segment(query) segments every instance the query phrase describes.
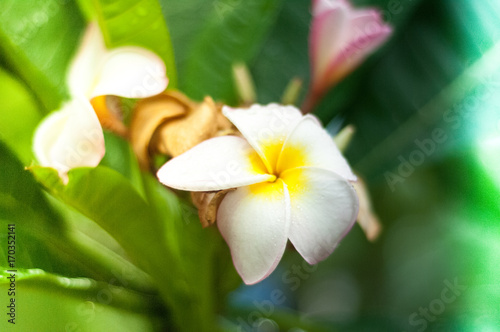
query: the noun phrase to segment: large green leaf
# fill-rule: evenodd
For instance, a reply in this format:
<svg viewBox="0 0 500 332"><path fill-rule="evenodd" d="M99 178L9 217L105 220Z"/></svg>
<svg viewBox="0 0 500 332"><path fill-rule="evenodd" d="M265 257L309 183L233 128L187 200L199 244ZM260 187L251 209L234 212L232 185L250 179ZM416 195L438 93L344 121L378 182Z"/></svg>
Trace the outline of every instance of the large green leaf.
<svg viewBox="0 0 500 332"><path fill-rule="evenodd" d="M151 212L147 204L133 187L127 179L117 172L106 167L102 166L95 168L82 168L74 169L69 172L69 183L65 186L54 169L41 167L32 167L31 170L41 184L53 195L97 223L114 237L123 245L133 259L142 266L150 264L143 257L147 256L151 260L164 260L168 257L161 257L165 249L165 244L159 232L155 217ZM145 270L150 272L150 268Z"/></svg>
<svg viewBox="0 0 500 332"><path fill-rule="evenodd" d="M13 71L21 76L26 83L32 89L47 111L56 109L66 94L65 82L66 68L77 42L83 23L77 7L72 1L60 1L56 0L40 1L27 1L5 0L0 2L0 48L2 56Z"/></svg>
<svg viewBox="0 0 500 332"><path fill-rule="evenodd" d="M33 158L32 147L32 136L35 128L41 117L41 114L34 98L22 83L5 71L0 68L0 98L3 102L2 109L0 112L0 137L17 155L25 165L29 165Z"/></svg>
<svg viewBox="0 0 500 332"><path fill-rule="evenodd" d="M14 299L15 316L4 315L0 323L1 331L132 331L155 331L160 329L162 309L161 305L155 297L137 294L121 287L113 280L108 283L98 282L91 279L81 278L68 278L50 274L38 269L18 269L15 273L15 292L9 295L12 273L8 271L0 271L0 288L5 306L11 305L10 299ZM7 320L14 318L15 326ZM11 314L11 309L7 308L6 312Z"/></svg>
<svg viewBox="0 0 500 332"><path fill-rule="evenodd" d="M147 48L159 55L164 61L167 67L167 75L169 78L169 88L175 88L177 84L177 77L173 50L168 29L159 3L155 0L93 0L95 10L97 18L107 44L110 47L115 47L127 45L135 45Z"/></svg>
<svg viewBox="0 0 500 332"><path fill-rule="evenodd" d="M176 62L179 73L179 85L183 86L185 80L184 75L184 71L187 61L191 58L190 47L198 35L202 31L210 17L216 0L206 0L202 1L196 0L160 0L163 12L169 24L175 55Z"/></svg>
<svg viewBox="0 0 500 332"><path fill-rule="evenodd" d="M125 177L115 171L103 166L95 168L78 168L70 171L67 186L62 183L55 170L50 168L34 167L30 169L50 193L94 221L115 238L135 263L145 271L152 276L161 294L171 310L174 321L177 326L185 325L197 331L197 327L205 322L188 319L192 312L198 312L197 306L192 300L198 295L190 294L188 281L183 277L183 268L172 253L171 246L167 241L162 223L179 221L173 220L160 220L155 212L133 187ZM165 203L164 208L175 210L177 202L176 196L170 196L170 206ZM179 214L171 213L171 218L177 218Z"/></svg>
<svg viewBox="0 0 500 332"><path fill-rule="evenodd" d="M106 131L104 132L105 142L105 147L106 153L100 163L101 166L105 166L117 171L128 179L137 191L142 195L144 195L143 190L142 178L140 168L136 157L128 141L123 138Z"/></svg>
<svg viewBox="0 0 500 332"><path fill-rule="evenodd" d="M196 212L180 204L174 193L168 190L149 174L144 174L145 191L153 211L157 218L164 221L162 234L176 260L182 262L177 271L177 277L182 279L186 282L191 312L198 317L198 330L209 330L214 323L213 309L210 305L214 298L211 287L207 284L211 281L211 271L207 269L207 258L211 253L211 242L204 238L199 238L199 231L197 232L196 224L192 223L192 219L196 216Z"/></svg>
<svg viewBox="0 0 500 332"><path fill-rule="evenodd" d="M163 227L166 240L178 261L182 262L180 274L189 286L189 310L198 318L198 329L205 331L213 330L216 322L214 314L223 308L225 295L238 286L241 280L234 269L228 249L221 236L214 227L203 229L199 221L196 209L190 204L178 200L174 193L163 186L154 178L149 175L145 175L144 180L147 198L159 219L165 220Z"/></svg>
<svg viewBox="0 0 500 332"><path fill-rule="evenodd" d="M182 70L182 79L180 88L194 99L202 99L206 94L234 105L237 101L232 74L232 65L236 62L248 62L255 56L264 40L272 24L281 5L281 0L261 0L251 1L229 0L221 0L214 2L209 12L207 22L189 48L189 56L185 61L185 66Z"/></svg>
<svg viewBox="0 0 500 332"><path fill-rule="evenodd" d="M136 268L103 246L75 231L54 210L40 190L38 185L33 177L0 140L0 162L2 169L0 176L0 227L6 231L7 225L14 224L16 231L16 258L15 267L22 268L39 268L49 272L71 276L85 276L100 280L108 280L124 271L133 276L137 275ZM1 266L7 263L7 233L3 231L0 235L0 250ZM131 281L129 287L138 290L146 290L144 281Z"/></svg>

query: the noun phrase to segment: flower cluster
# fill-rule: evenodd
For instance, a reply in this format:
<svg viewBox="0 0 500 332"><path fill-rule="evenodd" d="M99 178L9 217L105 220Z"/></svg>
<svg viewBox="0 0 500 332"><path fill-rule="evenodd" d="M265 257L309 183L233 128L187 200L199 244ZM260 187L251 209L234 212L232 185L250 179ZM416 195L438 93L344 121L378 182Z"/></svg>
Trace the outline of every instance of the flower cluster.
<svg viewBox="0 0 500 332"><path fill-rule="evenodd" d="M193 201L198 208L202 224L207 227L215 222L230 248L235 267L246 284L253 284L262 280L274 271L284 253L288 240L309 264L314 264L329 256L356 220L360 211L361 224L370 238L375 238L379 231L378 221L372 213L368 196L362 184L357 184L358 195L351 183L357 179L332 138L313 115L307 115L328 90L355 68L390 36L391 28L383 23L378 12L371 9L355 9L345 0L313 0L313 19L310 34L311 88L301 111L292 106L254 104L248 108L232 108L218 104L208 97L201 103L195 103L178 91L164 91L168 84L165 65L156 54L138 47L120 47L108 51L96 23L89 25L68 71L67 82L71 98L62 107L45 118L35 132L34 151L40 165L56 168L64 182L68 181L67 173L71 168L98 165L105 153L103 127L129 139L143 169L152 168L152 154L160 153L174 158L161 167L157 173L158 179L168 187L192 192ZM120 119L120 107L113 103L119 97L144 99L136 104L129 129Z"/></svg>

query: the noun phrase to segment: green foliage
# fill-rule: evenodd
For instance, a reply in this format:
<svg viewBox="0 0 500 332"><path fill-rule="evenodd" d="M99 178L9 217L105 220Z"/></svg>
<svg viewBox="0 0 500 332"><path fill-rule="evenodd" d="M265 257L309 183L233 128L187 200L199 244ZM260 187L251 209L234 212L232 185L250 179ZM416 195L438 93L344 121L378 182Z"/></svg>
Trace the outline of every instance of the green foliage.
<svg viewBox="0 0 500 332"><path fill-rule="evenodd" d="M32 147L32 135L37 124L41 118L41 113L36 102L30 92L24 85L24 84L8 73L0 67L0 98L3 102L3 111L0 112L0 138L13 150L22 161L26 165L30 164L33 158Z"/></svg>
<svg viewBox="0 0 500 332"><path fill-rule="evenodd" d="M114 237L136 264L153 277L154 281L164 299L172 312L174 322L178 326L186 324L187 316L194 312L198 313L201 308L197 303L198 293L191 289L191 284L186 276L194 271L185 271L185 267L181 265L183 257L174 257L176 243L167 242L165 234L165 224L179 223L178 205L177 198L170 193L162 196L161 206L162 214L157 214L133 187L129 181L117 172L103 166L92 169L88 168L81 168L70 171L68 184L64 185L59 178L56 171L49 168L34 167L30 169L50 193L68 205L74 208L95 222ZM188 323L193 329L210 323L210 317L205 315L206 320L192 320ZM165 219L160 220L158 215ZM160 185L155 181L156 187Z"/></svg>
<svg viewBox="0 0 500 332"><path fill-rule="evenodd" d="M0 172L0 192L3 197L0 201L1 215L4 220L8 220L12 222L25 222L42 225L49 227L53 231L62 234L61 221L59 217L51 208L39 189L36 182L29 172L25 171L23 165L5 145L4 143L0 141L0 159L2 167L2 172Z"/></svg>
<svg viewBox="0 0 500 332"><path fill-rule="evenodd" d="M237 103L236 93L232 76L232 65L237 62L249 62L258 52L281 6L281 0L266 1L262 0L248 2L241 0L219 0L214 2L209 11L208 17L202 28L194 39L191 45L187 45L188 50L187 58L183 61L181 89L194 99L201 99L207 95L233 105Z"/></svg>
<svg viewBox="0 0 500 332"><path fill-rule="evenodd" d="M50 272L70 276L86 276L99 280L109 279L113 276L111 269L121 269L125 266L118 261L115 255L108 259L106 251L95 252L95 244L88 239L84 242L79 242L77 236L70 231L67 224L53 208L40 190L38 185L30 172L26 171L22 164L4 144L0 141L0 162L2 169L0 176L0 227L7 231L7 225L14 224L16 229L16 256L15 268L38 268ZM0 259L3 266L7 261L7 233L3 231L0 237L2 245L0 249Z"/></svg>
<svg viewBox="0 0 500 332"><path fill-rule="evenodd" d="M12 71L19 75L32 90L47 111L55 110L66 95L65 79L67 66L78 41L78 37L83 25L82 19L74 2L53 0L43 1L26 1L6 0L0 2L0 52Z"/></svg>
<svg viewBox="0 0 500 332"><path fill-rule="evenodd" d="M31 168L32 172L50 193L97 223L105 230L112 234L130 255L132 259L150 273L152 261L158 263L168 261L168 256L164 256L165 251L165 245L155 219L148 205L131 185L129 181L117 172L103 166L95 168L81 168L70 171L68 184L64 185L55 170L50 168L36 167ZM148 257L147 261L144 257Z"/></svg>
<svg viewBox="0 0 500 332"><path fill-rule="evenodd" d="M160 56L164 61L167 67L167 75L169 79L169 88L175 88L177 84L177 77L174 57L174 53L170 39L170 34L158 1L152 0L122 0L118 1L106 0L93 0L95 12L108 47L112 48L127 45L135 45L144 47L151 50Z"/></svg>
<svg viewBox="0 0 500 332"><path fill-rule="evenodd" d="M159 317L152 317L155 313L159 315L162 311L154 297L145 297L117 286L112 283L97 282L86 278L67 278L47 273L39 269L17 269L15 276L15 296L13 296L16 312L15 325L6 322L10 317L1 320L0 325L4 331L9 328L15 327L16 330L31 331L154 331L159 327ZM0 275L0 291L4 294L9 293L11 273L2 271Z"/></svg>
<svg viewBox="0 0 500 332"><path fill-rule="evenodd" d="M109 132L105 131L104 133L105 141L105 147L106 153L103 159L101 160L100 165L108 167L118 172L128 179L138 193L144 196L141 171L133 151L128 141Z"/></svg>

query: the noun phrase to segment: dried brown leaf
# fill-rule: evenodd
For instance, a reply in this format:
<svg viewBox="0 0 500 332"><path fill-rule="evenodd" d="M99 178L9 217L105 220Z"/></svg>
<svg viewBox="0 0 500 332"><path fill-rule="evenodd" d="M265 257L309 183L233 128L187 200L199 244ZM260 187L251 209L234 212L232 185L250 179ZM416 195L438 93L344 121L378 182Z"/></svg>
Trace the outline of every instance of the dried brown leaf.
<svg viewBox="0 0 500 332"><path fill-rule="evenodd" d="M159 95L141 100L136 105L131 122L130 133L131 144L141 166L146 169L149 165L150 156L149 149L151 139L159 126L169 119L180 117L188 113L190 109L196 105L181 93L176 91L168 91Z"/></svg>
<svg viewBox="0 0 500 332"><path fill-rule="evenodd" d="M203 227L208 227L212 225L216 222L217 216L217 212L220 204L227 193L236 189L234 188L230 189L213 192L192 192L191 194L194 205L198 208L198 212L200 221Z"/></svg>
<svg viewBox="0 0 500 332"><path fill-rule="evenodd" d="M152 144L158 152L175 157L183 153L203 141L215 136L217 129L217 116L218 110L214 102L210 97L206 97L204 101L195 108L191 110L186 116L168 121L167 121L159 128L152 141Z"/></svg>

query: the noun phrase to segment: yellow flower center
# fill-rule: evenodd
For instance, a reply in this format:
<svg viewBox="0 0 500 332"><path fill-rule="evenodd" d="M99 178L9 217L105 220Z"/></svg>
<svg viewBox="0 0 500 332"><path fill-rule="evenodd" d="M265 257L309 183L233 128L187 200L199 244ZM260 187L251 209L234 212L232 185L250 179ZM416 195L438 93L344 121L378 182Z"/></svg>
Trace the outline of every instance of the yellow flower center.
<svg viewBox="0 0 500 332"><path fill-rule="evenodd" d="M262 144L262 149L264 153L266 160L262 160L258 154L251 155L250 158L254 170L273 175L267 182L256 184L250 186L252 193L266 197L266 199L272 199L278 196L282 197L282 186L281 181L284 181L289 188L296 192L300 185L299 177L286 174L288 170L306 165L306 154L305 147L299 146L293 146L287 145L286 149L283 149L283 142L275 141L266 144ZM281 186L281 190L277 189Z"/></svg>

